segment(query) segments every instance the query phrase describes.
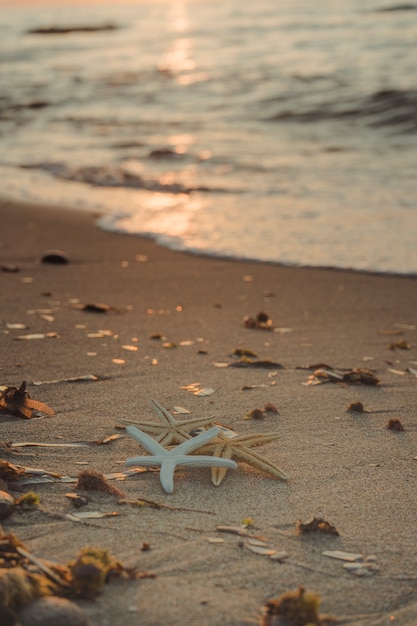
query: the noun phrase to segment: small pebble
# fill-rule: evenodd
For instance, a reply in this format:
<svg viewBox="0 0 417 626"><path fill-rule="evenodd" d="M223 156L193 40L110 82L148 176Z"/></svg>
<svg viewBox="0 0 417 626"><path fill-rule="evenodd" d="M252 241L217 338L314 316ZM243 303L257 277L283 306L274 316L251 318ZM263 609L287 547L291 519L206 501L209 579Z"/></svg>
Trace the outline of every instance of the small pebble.
<svg viewBox="0 0 417 626"><path fill-rule="evenodd" d="M41 259L42 263L57 264L69 264L69 258L67 253L61 250L48 250L42 255Z"/></svg>
<svg viewBox="0 0 417 626"><path fill-rule="evenodd" d="M19 614L19 622L20 626L90 626L87 617L77 604L66 599L53 596L54 597L43 597L27 605Z"/></svg>

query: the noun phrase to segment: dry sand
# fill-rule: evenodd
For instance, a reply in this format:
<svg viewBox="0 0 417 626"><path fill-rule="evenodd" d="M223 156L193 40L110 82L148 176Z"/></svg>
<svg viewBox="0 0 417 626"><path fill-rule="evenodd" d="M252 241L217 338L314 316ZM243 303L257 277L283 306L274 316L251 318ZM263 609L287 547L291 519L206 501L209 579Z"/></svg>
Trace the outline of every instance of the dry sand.
<svg viewBox="0 0 417 626"><path fill-rule="evenodd" d="M34 421L1 414L1 441L61 442L97 439L122 431L114 429L120 417L155 421L149 400L152 396L171 411L176 405L189 409L193 417L213 415L217 421L242 433L279 431L281 438L257 450L278 464L291 477L286 483L240 463L217 488L210 483L210 469L176 470L174 494L164 494L156 472L146 472L119 484L130 498L146 497L172 506L198 509L211 514L119 506L115 497L93 492L88 510L120 512L120 516L80 524L64 517L74 509L64 494L72 488L58 483L33 486L42 499L42 512L16 513L2 524L6 532L14 531L35 554L64 563L73 558L81 547L92 544L109 550L124 563L157 575L137 581L113 580L96 602L79 601L94 626L165 626L185 624L240 626L259 623L262 607L268 599L300 585L322 596L321 610L352 626L417 625L416 477L417 467L417 379L407 368L417 369L417 283L416 278L361 274L347 271L295 268L203 258L166 250L145 239L106 233L95 227L91 216L5 202L1 204L0 263L18 265L19 273L1 272L0 384L8 385L94 374L104 379L97 382L29 385L29 394L55 408L56 416ZM122 470L125 458L144 453L133 439L124 437L107 445L80 449L28 448L6 456L11 462L74 476L85 467L105 473ZM338 368L372 367L381 382L378 386L327 384L305 387L311 372L303 367L320 362ZM254 520L253 534L265 537L270 547L288 552L288 559L281 563L242 548L242 537L216 532L216 525L240 525L247 516ZM322 551L335 549L376 556L380 571L362 579L345 571L342 562L322 556ZM251 368L218 368L213 363L234 361L229 355L239 347L285 366L270 377L271 370ZM323 517L337 527L340 537L317 533L297 535L296 521L312 516ZM266 311L276 326L291 332L272 332L245 329L242 319ZM43 253L52 247L67 251L70 261L68 265L49 265L39 262ZM258 420L243 420L246 412L270 402L278 407L279 415L269 414ZM107 303L118 312L94 313L74 308L74 303ZM216 392L201 398L181 388L197 381ZM16 340L19 334L56 332L59 337L34 340ZM385 428L390 418L400 418L405 432L393 432ZM349 403L361 401L368 413L347 413ZM389 349L390 343L403 339L411 349ZM7 329L6 323L25 323L27 330ZM104 330L112 333L97 338L86 335ZM223 538L224 543L209 543L208 537ZM163 348L163 342L175 342L176 348ZM402 331L402 335L384 334L380 331ZM241 390L244 385L261 385L251 390ZM127 345L137 346L137 351L123 349ZM151 339L158 332L164 339Z"/></svg>

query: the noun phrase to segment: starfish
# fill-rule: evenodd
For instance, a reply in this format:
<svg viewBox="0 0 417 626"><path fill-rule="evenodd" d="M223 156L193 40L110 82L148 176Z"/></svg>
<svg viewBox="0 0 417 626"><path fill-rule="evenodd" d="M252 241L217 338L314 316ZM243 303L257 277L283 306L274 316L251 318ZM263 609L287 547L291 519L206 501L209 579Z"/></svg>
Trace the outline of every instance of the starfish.
<svg viewBox="0 0 417 626"><path fill-rule="evenodd" d="M188 454L201 447L220 433L220 428L214 427L184 441L170 450L166 449L162 446L154 439L144 432L133 426L128 426L126 430L128 434L138 441L150 452L152 456L145 456L133 457L126 460L125 465L130 467L139 465L144 466L160 466L160 479L163 489L168 493L172 493L174 488L173 479L175 468L179 465L187 465L193 467L212 467L232 469L236 469L237 465L233 460L224 458L216 458L213 456L205 456L201 455L191 456Z"/></svg>
<svg viewBox="0 0 417 626"><path fill-rule="evenodd" d="M155 399L151 399L151 404L160 418L160 422L149 422L137 421L126 418L119 420L123 423L133 424L140 428L143 432L156 436L156 441L162 445L166 446L175 443L181 443L193 437L189 432L213 423L213 417L205 418L197 418L180 421L176 421L169 411L160 405Z"/></svg>
<svg viewBox="0 0 417 626"><path fill-rule="evenodd" d="M235 458L248 464L256 468L264 471L283 480L287 480L290 477L266 457L250 449L252 448L263 445L280 437L279 433L256 434L246 435L239 435L230 438L222 433L220 433L216 440L204 446L204 451L211 452L215 458L230 459ZM215 486L219 486L223 480L227 472L227 467L213 466L212 471L212 482Z"/></svg>

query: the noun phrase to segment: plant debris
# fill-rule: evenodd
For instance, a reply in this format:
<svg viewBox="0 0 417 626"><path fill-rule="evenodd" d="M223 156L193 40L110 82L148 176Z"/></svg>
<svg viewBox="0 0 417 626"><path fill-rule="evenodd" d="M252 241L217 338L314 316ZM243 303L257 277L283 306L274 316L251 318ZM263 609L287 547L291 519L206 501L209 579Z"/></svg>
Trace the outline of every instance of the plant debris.
<svg viewBox="0 0 417 626"><path fill-rule="evenodd" d="M359 413L368 413L368 412L360 401L357 401L350 404L347 409L348 412Z"/></svg>
<svg viewBox="0 0 417 626"><path fill-rule="evenodd" d="M109 484L104 475L94 470L83 470L78 475L78 480L76 485L76 489L91 491L99 491L118 497L126 497L123 492L113 485Z"/></svg>
<svg viewBox="0 0 417 626"><path fill-rule="evenodd" d="M78 509L88 504L89 500L87 497L81 496L76 493L70 492L65 494L65 497L70 500L74 507Z"/></svg>
<svg viewBox="0 0 417 626"><path fill-rule="evenodd" d="M300 626L320 626L325 623L328 618L319 616L318 611L320 603L320 598L316 595L310 592L306 592L304 587L300 587L297 591L289 591L276 598L269 600L264 607L264 613L262 621L262 626Z"/></svg>
<svg viewBox="0 0 417 626"><path fill-rule="evenodd" d="M243 322L245 327L251 329L257 329L262 330L273 331L274 327L271 319L267 313L261 311L255 317L245 316Z"/></svg>
<svg viewBox="0 0 417 626"><path fill-rule="evenodd" d="M48 338L59 338L59 337L58 333L54 332L50 332L46 333L33 333L24 335L20 335L15 337L16 340L36 340Z"/></svg>
<svg viewBox="0 0 417 626"><path fill-rule="evenodd" d="M317 385L325 383L340 383L355 384L372 385L370 386L378 385L380 381L372 370L364 368L356 368L348 371L343 374L337 372L332 369L320 368L315 370L306 383L301 383L307 386L310 385Z"/></svg>
<svg viewBox="0 0 417 626"><path fill-rule="evenodd" d="M6 491L0 490L0 520L4 520L11 516L14 511L16 504L14 497Z"/></svg>
<svg viewBox="0 0 417 626"><path fill-rule="evenodd" d="M173 511L182 511L199 513L211 515L215 515L215 512L202 510L183 507L177 507L154 501L147 499L142 498L138 498L134 500L126 499L122 499L118 501L118 504L123 505L129 505L139 507L148 507L156 509L165 509Z"/></svg>
<svg viewBox="0 0 417 626"><path fill-rule="evenodd" d="M300 534L304 534L312 532L320 532L325 534L329 534L339 536L339 532L337 531L336 527L331 524L323 518L317 517L310 517L305 521L299 520L296 525L296 529Z"/></svg>
<svg viewBox="0 0 417 626"><path fill-rule="evenodd" d="M254 408L246 413L243 418L245 420L253 419L258 420L263 418L264 416L264 409Z"/></svg>
<svg viewBox="0 0 417 626"><path fill-rule="evenodd" d="M73 308L80 310L86 311L86 312L102 314L119 312L120 311L116 308L104 303L88 303L84 304L74 303Z"/></svg>
<svg viewBox="0 0 417 626"><path fill-rule="evenodd" d="M404 432L404 427L399 418L392 418L391 419L390 418L386 427L388 429L395 432Z"/></svg>
<svg viewBox="0 0 417 626"><path fill-rule="evenodd" d="M104 379L92 374L87 374L89 375L84 375L66 378L61 379L57 379L42 381L32 381L32 385L39 386L49 384L67 383L80 382L96 382Z"/></svg>
<svg viewBox="0 0 417 626"><path fill-rule="evenodd" d="M85 447L87 446L104 445L123 437L123 434L113 434L101 440L90 440L75 442L52 443L34 442L29 441L27 442L22 442L10 443L10 448L33 447L65 448Z"/></svg>
<svg viewBox="0 0 417 626"><path fill-rule="evenodd" d="M250 368L269 369L284 369L284 366L282 364L268 360L254 360L244 357L239 360L228 364L228 367Z"/></svg>
<svg viewBox="0 0 417 626"><path fill-rule="evenodd" d="M134 568L127 568L113 557L108 551L95 547L87 547L82 549L74 560L65 565L58 564L34 556L18 538L14 533L5 534L0 529L0 582L1 618L6 617L8 625L17 623L17 613L25 607L29 607L34 600L47 596L64 596L72 598L83 598L93 600L103 591L104 585L116 577L120 578L135 579L146 577L154 577L153 573L140 573Z"/></svg>
<svg viewBox="0 0 417 626"><path fill-rule="evenodd" d="M389 348L391 350L401 349L402 350L410 350L411 348L410 344L409 344L403 339L390 343Z"/></svg>
<svg viewBox="0 0 417 626"><path fill-rule="evenodd" d="M233 351L232 355L238 357L258 358L258 355L252 351L247 349L242 348L238 348Z"/></svg>
<svg viewBox="0 0 417 626"><path fill-rule="evenodd" d="M0 393L0 411L12 414L23 418L30 419L39 413L49 416L55 415L55 411L45 404L39 401L31 399L29 395L26 391L26 381L23 381L19 388L13 387L7 387L4 391Z"/></svg>
<svg viewBox="0 0 417 626"><path fill-rule="evenodd" d="M197 382L190 384L186 386L182 386L181 389L185 390L191 393L196 396L202 397L211 395L217 391L213 388L209 387L202 387L201 383Z"/></svg>
<svg viewBox="0 0 417 626"><path fill-rule="evenodd" d="M24 469L16 466L5 460L0 460L0 479L7 483L7 484L11 483L16 482L24 475L25 471Z"/></svg>

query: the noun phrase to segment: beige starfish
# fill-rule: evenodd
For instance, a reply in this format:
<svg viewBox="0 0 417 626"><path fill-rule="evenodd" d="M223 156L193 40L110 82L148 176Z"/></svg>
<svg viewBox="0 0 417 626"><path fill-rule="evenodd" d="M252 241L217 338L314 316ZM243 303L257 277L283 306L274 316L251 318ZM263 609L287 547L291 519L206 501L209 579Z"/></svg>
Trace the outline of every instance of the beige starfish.
<svg viewBox="0 0 417 626"><path fill-rule="evenodd" d="M134 425L140 428L142 431L155 437L156 441L163 446L168 446L175 443L180 443L192 438L190 432L201 427L214 424L214 417L196 418L180 421L176 421L169 411L160 405L155 399L151 399L150 401L160 420L159 422L146 422L133 420L126 418L119 419L120 422Z"/></svg>
<svg viewBox="0 0 417 626"><path fill-rule="evenodd" d="M283 480L287 480L290 477L266 457L252 450L251 448L263 445L274 440L278 439L281 435L277 433L256 434L246 435L238 435L231 438L220 432L213 442L207 444L199 450L202 453L211 452L214 456L226 459L230 459L235 458L240 461L243 461L255 468L260 469ZM227 468L212 468L212 482L215 486L219 486L223 480L227 472Z"/></svg>

